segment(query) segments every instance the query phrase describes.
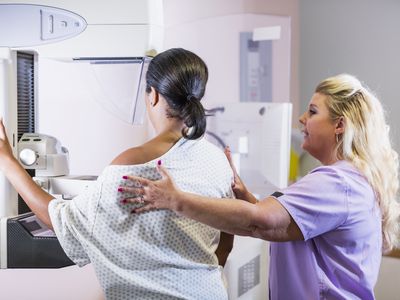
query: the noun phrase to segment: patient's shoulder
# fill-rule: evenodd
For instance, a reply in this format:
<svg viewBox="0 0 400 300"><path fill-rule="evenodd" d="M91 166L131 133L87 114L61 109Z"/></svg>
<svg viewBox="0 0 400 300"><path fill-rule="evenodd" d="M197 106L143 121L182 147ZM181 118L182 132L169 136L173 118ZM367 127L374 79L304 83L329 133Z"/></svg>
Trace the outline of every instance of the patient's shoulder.
<svg viewBox="0 0 400 300"><path fill-rule="evenodd" d="M173 146L175 142L169 141L164 141L159 138L155 138L137 147L131 148L123 152L116 157L111 163L111 165L128 165L143 164L151 161L160 157L169 151Z"/></svg>
<svg viewBox="0 0 400 300"><path fill-rule="evenodd" d="M129 165L142 164L147 162L148 160L145 149L144 150L142 145L138 147L131 148L127 150L126 150L113 159L113 161L109 164L114 165Z"/></svg>

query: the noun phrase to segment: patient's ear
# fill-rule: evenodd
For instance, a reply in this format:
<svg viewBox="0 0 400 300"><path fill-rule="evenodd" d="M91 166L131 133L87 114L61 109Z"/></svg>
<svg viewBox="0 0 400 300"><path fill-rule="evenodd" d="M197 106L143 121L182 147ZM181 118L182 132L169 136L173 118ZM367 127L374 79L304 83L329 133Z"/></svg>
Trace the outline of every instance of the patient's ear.
<svg viewBox="0 0 400 300"><path fill-rule="evenodd" d="M151 90L149 94L150 105L154 107L158 102L159 104L159 93L152 87L151 86Z"/></svg>

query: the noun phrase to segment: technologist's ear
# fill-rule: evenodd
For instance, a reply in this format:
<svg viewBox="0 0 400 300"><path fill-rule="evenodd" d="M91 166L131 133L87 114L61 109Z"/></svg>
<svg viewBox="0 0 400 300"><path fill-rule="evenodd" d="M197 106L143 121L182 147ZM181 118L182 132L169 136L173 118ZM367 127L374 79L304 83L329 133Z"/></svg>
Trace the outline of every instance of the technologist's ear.
<svg viewBox="0 0 400 300"><path fill-rule="evenodd" d="M341 116L341 118L340 116L336 122L335 134L337 135L338 134L343 134L345 130L345 120L343 116Z"/></svg>
<svg viewBox="0 0 400 300"><path fill-rule="evenodd" d="M149 94L150 105L153 107L159 102L159 93L152 87L151 86L151 90Z"/></svg>

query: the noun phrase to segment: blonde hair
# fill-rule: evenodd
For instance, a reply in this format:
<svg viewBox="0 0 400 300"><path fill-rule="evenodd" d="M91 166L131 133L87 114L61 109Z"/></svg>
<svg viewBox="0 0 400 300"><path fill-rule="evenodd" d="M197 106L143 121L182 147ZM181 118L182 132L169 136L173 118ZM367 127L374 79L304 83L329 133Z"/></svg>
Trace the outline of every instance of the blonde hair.
<svg viewBox="0 0 400 300"><path fill-rule="evenodd" d="M381 211L382 218L383 250L387 251L399 245L400 221L400 207L397 199L399 186L398 171L399 162L397 152L393 150L389 135L389 127L386 122L383 107L377 98L353 76L346 74L342 74L325 79L317 87L315 92L326 95L326 102L331 120L336 120L340 117L344 117L345 129L343 134L337 137L337 153L338 159L343 159L352 163L366 178L373 188Z"/></svg>

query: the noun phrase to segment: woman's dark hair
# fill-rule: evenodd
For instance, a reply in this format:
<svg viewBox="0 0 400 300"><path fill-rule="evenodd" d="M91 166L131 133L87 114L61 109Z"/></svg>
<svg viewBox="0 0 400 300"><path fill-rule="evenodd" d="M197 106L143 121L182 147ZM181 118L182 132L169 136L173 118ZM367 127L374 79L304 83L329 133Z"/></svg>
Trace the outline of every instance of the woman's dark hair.
<svg viewBox="0 0 400 300"><path fill-rule="evenodd" d="M206 119L205 110L200 101L204 95L206 85L208 78L208 70L206 65L200 57L190 51L180 48L173 48L159 54L152 59L149 64L146 76L146 92L150 93L152 87L165 98L169 106L167 113L169 117L182 119L186 127L182 133L185 138L190 139L196 139L200 137L204 134L206 127Z"/></svg>

